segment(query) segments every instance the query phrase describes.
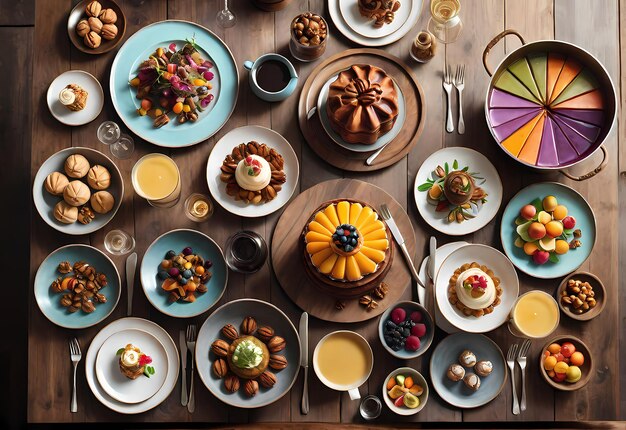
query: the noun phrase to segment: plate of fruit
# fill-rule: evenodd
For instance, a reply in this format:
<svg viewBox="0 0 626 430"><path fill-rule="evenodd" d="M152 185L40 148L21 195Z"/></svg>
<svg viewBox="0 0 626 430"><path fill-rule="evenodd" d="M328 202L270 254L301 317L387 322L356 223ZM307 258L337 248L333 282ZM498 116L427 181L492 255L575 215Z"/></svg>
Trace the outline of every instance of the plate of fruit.
<svg viewBox="0 0 626 430"><path fill-rule="evenodd" d="M415 414L421 411L425 406L427 402L429 394L428 384L423 376L417 371L408 367L403 367L395 370L389 374L385 380L385 384L382 389L382 395L385 402L391 411L397 414L406 416Z"/></svg>
<svg viewBox="0 0 626 430"><path fill-rule="evenodd" d="M543 377L548 384L557 389L564 391L573 391L585 386L593 373L593 364L591 352L587 346L578 338L571 336L558 336L547 343L542 350L539 363L540 371Z"/></svg>
<svg viewBox="0 0 626 430"><path fill-rule="evenodd" d="M580 267L591 253L596 239L596 223L594 213L585 199L577 192L571 188L561 184L552 182L545 182L530 185L519 192L511 199L504 212L501 225L501 238L504 251L518 269L531 276L544 279L550 279L564 276Z"/></svg>
<svg viewBox="0 0 626 430"><path fill-rule="evenodd" d="M381 315L378 327L379 337L384 348L393 356L402 359L411 359L421 356L430 346L434 336L434 323L431 315L424 307L415 302L407 301L397 303L388 309Z"/></svg>

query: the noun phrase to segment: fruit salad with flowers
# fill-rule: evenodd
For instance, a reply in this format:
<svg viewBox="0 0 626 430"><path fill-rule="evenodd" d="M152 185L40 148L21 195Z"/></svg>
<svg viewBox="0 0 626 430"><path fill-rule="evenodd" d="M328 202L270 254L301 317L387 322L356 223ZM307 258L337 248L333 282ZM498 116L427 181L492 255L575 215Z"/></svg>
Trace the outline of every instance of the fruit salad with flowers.
<svg viewBox="0 0 626 430"><path fill-rule="evenodd" d="M155 128L159 128L170 122L170 113L178 124L198 121L198 114L207 108L215 96L211 92L214 86L211 82L215 76L211 70L214 66L211 62L202 58L192 37L179 49L175 43L171 43L168 47L160 47L140 64L137 75L130 81L130 85L138 90L136 96L140 101L140 107L137 111L138 115L151 117Z"/></svg>

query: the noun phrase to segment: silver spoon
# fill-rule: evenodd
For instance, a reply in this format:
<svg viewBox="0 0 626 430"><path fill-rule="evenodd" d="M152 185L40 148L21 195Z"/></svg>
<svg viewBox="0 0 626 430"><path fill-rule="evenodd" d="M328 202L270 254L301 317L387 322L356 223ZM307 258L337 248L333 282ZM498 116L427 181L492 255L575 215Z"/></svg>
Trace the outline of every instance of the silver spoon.
<svg viewBox="0 0 626 430"><path fill-rule="evenodd" d="M384 145L366 159L365 164L369 166L370 166L374 163L373 162L380 154L391 142L391 141Z"/></svg>

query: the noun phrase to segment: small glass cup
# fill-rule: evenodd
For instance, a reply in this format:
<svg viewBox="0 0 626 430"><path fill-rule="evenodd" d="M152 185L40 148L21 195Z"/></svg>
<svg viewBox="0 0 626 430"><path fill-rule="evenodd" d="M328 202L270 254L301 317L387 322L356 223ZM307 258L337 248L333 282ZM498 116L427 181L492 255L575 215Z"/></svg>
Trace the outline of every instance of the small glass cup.
<svg viewBox="0 0 626 430"><path fill-rule="evenodd" d="M236 25L237 20L236 16L229 8L228 4L228 0L224 0L224 5L223 9L219 11L216 15L216 20L218 25L223 28L230 28Z"/></svg>
<svg viewBox="0 0 626 430"><path fill-rule="evenodd" d="M152 207L169 208L174 206L179 202L182 187L182 183L179 169L174 160L164 154L156 153L146 155L138 160L133 167L131 174L131 179L134 190L140 196L147 200ZM165 180L166 176L170 176L170 180L172 175L175 175L174 181L176 182L174 188L168 187L165 192L158 196L152 195L141 187L141 182L146 180L146 176L152 179L152 183ZM142 172L143 167L148 170Z"/></svg>
<svg viewBox="0 0 626 430"><path fill-rule="evenodd" d="M258 233L251 231L242 231L235 234L228 239L226 245L225 259L227 264L231 270L242 273L255 273L262 267L266 260L268 255L268 249L265 240Z"/></svg>
<svg viewBox="0 0 626 430"><path fill-rule="evenodd" d="M519 296L513 306L510 313L508 327L511 334L517 337L535 339L542 339L547 337L555 331L559 324L560 320L560 310L557 302L551 295L539 290L532 290ZM521 327L521 322L515 320L521 318L515 313L520 302L534 299L535 303L532 304L533 314L525 316L531 318L546 319L548 318L552 320L552 327L542 332L531 333Z"/></svg>
<svg viewBox="0 0 626 430"><path fill-rule="evenodd" d="M131 235L124 231L119 229L115 229L117 230L112 230L107 233L104 239L104 246L108 252L114 255L124 255L132 251L135 247L135 239Z"/></svg>
<svg viewBox="0 0 626 430"><path fill-rule="evenodd" d="M460 0L431 0L430 5L431 16L428 23L428 31L444 44L452 43L456 41L462 30L462 23L458 15L461 7Z"/></svg>
<svg viewBox="0 0 626 430"><path fill-rule="evenodd" d="M134 142L131 136L121 133L121 130L117 123L110 121L105 121L97 128L97 136L100 142L109 146L111 154L117 158L122 159L126 159L130 157L134 151Z"/></svg>
<svg viewBox="0 0 626 430"><path fill-rule="evenodd" d="M202 222L208 220L212 215L214 211L214 207L212 202L209 197L199 193L192 193L185 201L184 208L185 206L185 215L191 220L195 222Z"/></svg>
<svg viewBox="0 0 626 430"><path fill-rule="evenodd" d="M300 14L293 19L289 28L290 34L289 49L292 56L296 59L302 62L308 62L315 61L323 55L326 49L327 41L329 37L329 31L327 23L321 15L314 14L320 17L320 21L319 24L325 26L326 32L325 36L318 45L303 45L298 39L294 31L294 26L296 25L296 21L305 14Z"/></svg>
<svg viewBox="0 0 626 430"><path fill-rule="evenodd" d="M363 419L368 420L373 420L379 417L382 411L382 402L377 396L373 395L368 395L362 399L359 408L359 412Z"/></svg>

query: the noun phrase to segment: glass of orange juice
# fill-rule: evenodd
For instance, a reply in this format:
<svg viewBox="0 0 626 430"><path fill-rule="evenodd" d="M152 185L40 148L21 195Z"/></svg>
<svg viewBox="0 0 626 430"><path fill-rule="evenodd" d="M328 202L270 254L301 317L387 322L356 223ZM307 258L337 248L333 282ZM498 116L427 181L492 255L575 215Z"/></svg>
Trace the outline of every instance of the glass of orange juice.
<svg viewBox="0 0 626 430"><path fill-rule="evenodd" d="M512 309L508 326L511 333L518 337L522 337L538 339L544 338L550 335L558 326L560 318L558 303L552 296L542 291L534 290L519 296Z"/></svg>
<svg viewBox="0 0 626 430"><path fill-rule="evenodd" d="M180 174L177 164L169 157L159 153L152 153L144 156L136 162L132 170L131 177L133 187L136 193L147 200L149 204L155 207L169 208L177 204L180 198L181 190L182 187Z"/></svg>

